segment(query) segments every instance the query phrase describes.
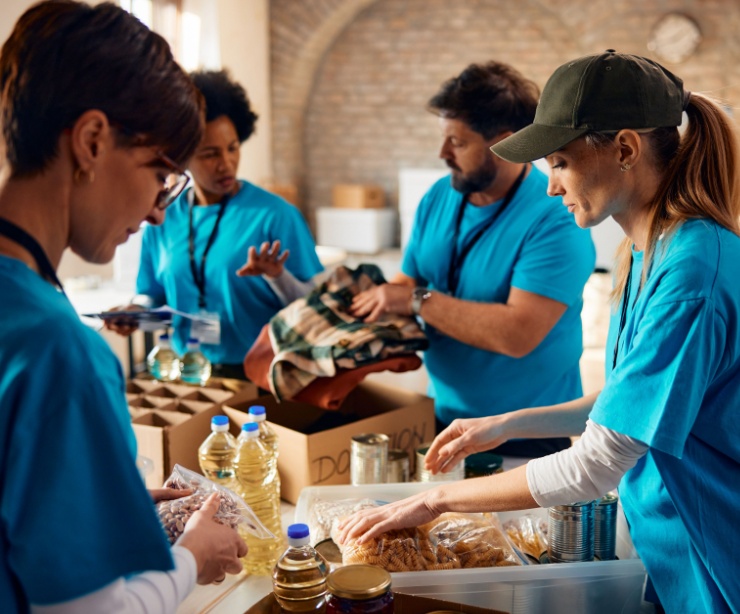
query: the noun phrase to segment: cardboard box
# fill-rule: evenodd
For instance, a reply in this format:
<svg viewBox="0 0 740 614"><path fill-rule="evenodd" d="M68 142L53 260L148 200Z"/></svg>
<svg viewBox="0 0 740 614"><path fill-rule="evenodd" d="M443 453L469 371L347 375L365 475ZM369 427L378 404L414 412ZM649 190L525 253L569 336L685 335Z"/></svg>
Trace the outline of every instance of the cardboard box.
<svg viewBox="0 0 740 614"><path fill-rule="evenodd" d="M132 426L137 442L138 454L151 460L155 469L145 477L148 488L160 488L176 463L200 473L197 450L211 432L210 426L211 418L221 412L222 403L231 399L242 401L257 397L257 386L241 380L233 393L232 380L214 381L218 388L202 388L144 380L133 380L126 385ZM135 397L135 391L141 391Z"/></svg>
<svg viewBox="0 0 740 614"><path fill-rule="evenodd" d="M383 190L380 186L375 185L357 184L338 184L333 186L332 197L332 203L333 207L360 209L367 208L376 209L385 207L385 198Z"/></svg>
<svg viewBox="0 0 740 614"><path fill-rule="evenodd" d="M393 606L394 614L426 614L435 613L444 614L448 613L475 614L508 614L504 611L488 609L465 605L426 597L403 594L394 591L394 601ZM272 592L247 610L244 614L284 614L277 602Z"/></svg>
<svg viewBox="0 0 740 614"><path fill-rule="evenodd" d="M351 437L364 433L386 433L390 438L390 448L405 449L414 458L413 451L420 445L433 439L435 429L433 400L420 394L375 383L363 382L347 398L338 411L328 411L305 404L286 401L278 404L272 396L249 401L224 403L223 411L233 422L233 428L239 429L251 404L265 405L268 420L278 436L279 447L278 468L281 479L281 498L296 504L304 487L313 485L350 484L350 459Z"/></svg>
<svg viewBox="0 0 740 614"><path fill-rule="evenodd" d="M263 181L261 185L264 189L283 198L288 202L296 206L299 206L298 191L296 185L289 183L283 183L271 181Z"/></svg>

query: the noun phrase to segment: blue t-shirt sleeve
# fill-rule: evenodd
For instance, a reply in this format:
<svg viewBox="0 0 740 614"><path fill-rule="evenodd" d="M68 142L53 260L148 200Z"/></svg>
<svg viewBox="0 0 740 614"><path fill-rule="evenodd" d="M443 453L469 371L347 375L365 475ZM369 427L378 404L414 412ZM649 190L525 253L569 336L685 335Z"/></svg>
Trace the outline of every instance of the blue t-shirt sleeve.
<svg viewBox="0 0 740 614"><path fill-rule="evenodd" d="M168 570L172 568L170 549L134 461L134 450L123 390L123 378L114 358L79 341L79 330L70 335L59 336L40 352L36 351L34 369L22 371L3 401L17 410L10 447L6 454L8 465L3 488L2 515L8 541L8 562L31 602L42 605L70 600L99 589L120 577L146 570ZM99 367L90 361L102 357L104 364Z"/></svg>
<svg viewBox="0 0 740 614"><path fill-rule="evenodd" d="M136 282L136 293L147 295L153 298L155 305L163 305L167 303L165 289L157 279L156 272L156 260L158 256L158 247L155 233L155 229L151 226L147 226L144 230L140 258L140 262Z"/></svg>
<svg viewBox="0 0 740 614"><path fill-rule="evenodd" d="M428 280L423 279L420 272L418 262L418 253L420 242L422 236L426 218L425 213L429 207L429 202L432 198L430 189L422 198L419 205L416 210L413 223L405 249L402 257L401 268L402 273L416 280L418 284L424 285L428 285Z"/></svg>
<svg viewBox="0 0 740 614"><path fill-rule="evenodd" d="M316 253L315 243L307 224L299 210L290 204L285 204L285 218L281 220L280 227L275 229L273 236L281 241L281 250L289 249L291 253L285 265L297 279L306 281L324 269Z"/></svg>
<svg viewBox="0 0 740 614"><path fill-rule="evenodd" d="M686 441L693 426L707 389L708 383L718 369L726 337L726 328L723 320L717 314L710 300L705 297L651 305L640 321L632 343L611 373L591 413L591 419L601 425L634 438L675 457L681 458Z"/></svg>
<svg viewBox="0 0 740 614"><path fill-rule="evenodd" d="M557 212L553 212L540 223L533 226L533 230L523 244L520 256L517 260L513 272L511 285L519 289L550 298L571 307L580 299L584 286L594 269L596 255L589 231L579 228L570 217L566 217Z"/></svg>

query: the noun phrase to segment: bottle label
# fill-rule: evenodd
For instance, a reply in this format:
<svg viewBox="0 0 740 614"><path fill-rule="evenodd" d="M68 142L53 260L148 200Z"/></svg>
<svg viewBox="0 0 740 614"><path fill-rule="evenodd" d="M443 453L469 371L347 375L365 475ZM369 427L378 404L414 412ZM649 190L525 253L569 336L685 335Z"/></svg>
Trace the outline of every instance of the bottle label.
<svg viewBox="0 0 740 614"><path fill-rule="evenodd" d="M200 344L219 345L221 332L220 323L220 317L218 313L212 312L201 311L198 315L197 319L194 319L191 325L191 336L199 339Z"/></svg>

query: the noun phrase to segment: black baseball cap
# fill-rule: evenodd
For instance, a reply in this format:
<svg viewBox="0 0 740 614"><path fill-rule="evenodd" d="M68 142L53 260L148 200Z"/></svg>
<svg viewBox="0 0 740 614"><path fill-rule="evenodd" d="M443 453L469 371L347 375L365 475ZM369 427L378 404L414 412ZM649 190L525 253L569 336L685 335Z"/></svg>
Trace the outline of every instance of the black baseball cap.
<svg viewBox="0 0 740 614"><path fill-rule="evenodd" d="M491 151L505 160L517 163L529 162L552 153L590 131L616 131L627 128L634 129L654 128L680 125L682 113L688 100L689 93L684 91L682 80L654 61L640 56L619 53L610 49L601 54L585 56L561 65L549 79L542 92L533 123L492 146Z"/></svg>

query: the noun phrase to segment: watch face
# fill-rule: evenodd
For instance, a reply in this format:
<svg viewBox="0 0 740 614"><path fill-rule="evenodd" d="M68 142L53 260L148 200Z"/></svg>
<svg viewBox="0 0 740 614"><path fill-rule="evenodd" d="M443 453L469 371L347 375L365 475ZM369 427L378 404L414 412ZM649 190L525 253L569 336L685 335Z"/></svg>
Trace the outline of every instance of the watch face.
<svg viewBox="0 0 740 614"><path fill-rule="evenodd" d="M648 49L652 51L663 61L674 63L680 63L689 58L695 51L702 39L701 31L696 21L684 13L667 13L653 27L648 44Z"/></svg>

